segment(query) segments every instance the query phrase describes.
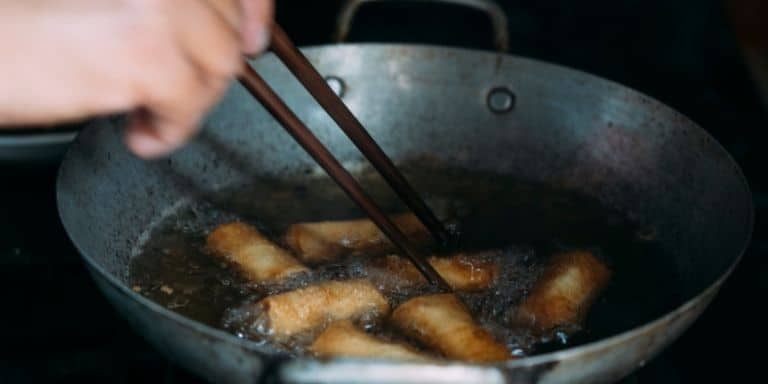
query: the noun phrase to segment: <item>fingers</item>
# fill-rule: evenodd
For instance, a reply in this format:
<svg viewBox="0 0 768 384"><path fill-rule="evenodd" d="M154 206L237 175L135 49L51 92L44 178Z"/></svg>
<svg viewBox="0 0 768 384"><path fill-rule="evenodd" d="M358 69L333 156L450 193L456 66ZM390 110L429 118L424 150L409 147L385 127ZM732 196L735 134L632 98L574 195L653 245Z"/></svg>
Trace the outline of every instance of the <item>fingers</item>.
<svg viewBox="0 0 768 384"><path fill-rule="evenodd" d="M202 77L209 77L213 79L229 78L238 72L240 68L240 37L235 26L227 22L225 17L214 9L211 2L196 0L192 1L186 0L183 6L176 10L172 23L176 37L182 50L199 70ZM224 8L225 0L214 0L220 7ZM235 12L230 8L230 13Z"/></svg>
<svg viewBox="0 0 768 384"><path fill-rule="evenodd" d="M213 8L231 25L238 31L241 39L243 53L251 55L259 53L267 48L269 41L269 31L272 22L274 11L273 0L207 0L212 8Z"/></svg>
<svg viewBox="0 0 768 384"><path fill-rule="evenodd" d="M142 35L144 40L142 44L151 48L136 54L142 61L136 65L141 68L140 95L141 111L134 113L131 124L126 133L126 143L133 152L144 158L163 156L180 147L198 131L200 123L210 109L222 96L232 78L240 72L242 63L241 53L257 53L264 49L268 42L268 29L271 24L272 0L180 0L152 1L137 0L144 6L146 12Z"/></svg>
<svg viewBox="0 0 768 384"><path fill-rule="evenodd" d="M226 19L233 16L236 12L224 11L225 0L217 0L222 11L215 10L209 2L198 0L181 2L169 1L154 4L148 11L163 17L150 17L141 33L144 41L136 56L144 67L140 72L139 87L141 111L134 113L132 123L126 132L126 144L137 155L144 158L152 158L165 155L180 147L198 131L200 122L213 105L220 99L232 78L239 72L241 63L240 41L237 29ZM230 16L224 16L224 12L230 12Z"/></svg>
<svg viewBox="0 0 768 384"><path fill-rule="evenodd" d="M131 151L140 157L149 159L166 155L182 146L196 134L200 127L200 122L213 104L219 99L226 89L227 81L214 83L200 79L194 71L185 76L194 77L179 81L177 85L186 84L171 92L161 92L150 97L151 101L146 103L146 107L134 112L129 126L126 132L126 143Z"/></svg>
<svg viewBox="0 0 768 384"><path fill-rule="evenodd" d="M271 27L274 10L273 0L240 0L243 14L243 23L240 30L242 38L243 48L243 52L250 55L256 54L266 49L269 43L269 28Z"/></svg>
<svg viewBox="0 0 768 384"><path fill-rule="evenodd" d="M242 11L240 3L240 0L207 0L210 6L218 12L220 16L236 30L239 31L243 22Z"/></svg>
<svg viewBox="0 0 768 384"><path fill-rule="evenodd" d="M126 143L130 150L139 156L145 158L152 158L166 153L173 144L167 142L165 139L158 136L158 131L147 110L143 109L135 111L131 115L130 124L126 132Z"/></svg>

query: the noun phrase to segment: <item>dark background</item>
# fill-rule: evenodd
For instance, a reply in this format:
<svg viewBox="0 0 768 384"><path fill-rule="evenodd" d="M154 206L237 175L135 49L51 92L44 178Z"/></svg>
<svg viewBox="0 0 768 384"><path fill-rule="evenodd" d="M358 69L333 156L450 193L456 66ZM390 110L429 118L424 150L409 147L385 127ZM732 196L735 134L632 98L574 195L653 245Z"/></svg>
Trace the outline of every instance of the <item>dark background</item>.
<svg viewBox="0 0 768 384"><path fill-rule="evenodd" d="M768 201L766 178L762 166L767 149L763 136L767 121L756 80L760 72L750 71L750 65L765 52L767 33L757 20L768 19L761 1L669 0L628 0L594 1L516 0L499 2L509 14L510 53L555 62L606 77L649 94L692 118L717 138L743 167L753 190L758 215L754 239L741 264L704 315L680 339L626 382L684 383L705 380L748 381L760 373L761 354L750 351L762 347L768 274L765 252L768 248L768 234L764 219ZM153 382L174 383L199 381L158 355L115 314L95 288L58 222L54 198L55 165L0 164L0 383L13 382ZM351 41L415 42L492 49L491 31L483 15L453 6L373 5L363 7L352 29ZM340 1L278 0L278 20L300 46L330 43Z"/></svg>

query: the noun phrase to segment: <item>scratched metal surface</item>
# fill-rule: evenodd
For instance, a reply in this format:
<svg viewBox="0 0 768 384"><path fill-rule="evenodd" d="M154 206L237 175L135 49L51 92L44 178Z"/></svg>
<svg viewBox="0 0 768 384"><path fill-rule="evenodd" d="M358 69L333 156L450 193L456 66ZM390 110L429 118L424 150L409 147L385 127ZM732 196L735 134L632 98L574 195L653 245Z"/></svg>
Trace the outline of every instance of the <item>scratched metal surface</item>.
<svg viewBox="0 0 768 384"><path fill-rule="evenodd" d="M611 338L563 351L513 361L499 367L406 365L380 362L318 361L277 361L259 346L185 319L133 293L124 285L128 262L142 233L181 200L200 198L226 185L245 184L255 175L297 177L317 167L240 87L235 85L207 122L205 130L190 146L163 162L145 163L128 154L121 144L119 120L96 122L79 137L62 166L58 186L59 210L66 230L92 270L100 287L126 318L158 348L185 367L214 381L246 381L267 374L297 381L363 381L399 379L406 381L429 377L450 382L609 382L625 376L682 333L708 304L740 256L750 236L753 218L750 192L737 165L713 139L685 117L647 97L616 84L576 71L523 58L464 50L419 46L379 45L350 45L310 48L305 52L324 74L336 76L345 83L344 100L396 162L427 156L445 165L492 171L579 189L657 229L660 242L674 256L681 274L681 290L687 301L665 317ZM269 54L253 64L341 160L350 165L360 164L361 156L282 66ZM503 86L515 94L514 109L496 114L487 108L488 91ZM390 373L366 377L365 371Z"/></svg>

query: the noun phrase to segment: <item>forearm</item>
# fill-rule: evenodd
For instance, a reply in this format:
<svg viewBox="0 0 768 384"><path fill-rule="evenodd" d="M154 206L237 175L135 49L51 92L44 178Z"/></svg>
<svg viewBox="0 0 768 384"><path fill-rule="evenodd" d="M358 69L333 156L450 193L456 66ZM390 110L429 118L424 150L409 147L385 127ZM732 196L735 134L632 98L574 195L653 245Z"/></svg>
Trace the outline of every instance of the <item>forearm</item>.
<svg viewBox="0 0 768 384"><path fill-rule="evenodd" d="M0 4L0 73L4 75L0 85L0 125L46 123L77 118L84 115L106 113L131 108L135 98L120 71L105 71L102 64L107 57L112 61L126 60L128 52L125 48L136 15L129 2L119 1L80 0L63 2L52 0L13 1L3 0ZM110 92L105 92L104 84L109 84Z"/></svg>

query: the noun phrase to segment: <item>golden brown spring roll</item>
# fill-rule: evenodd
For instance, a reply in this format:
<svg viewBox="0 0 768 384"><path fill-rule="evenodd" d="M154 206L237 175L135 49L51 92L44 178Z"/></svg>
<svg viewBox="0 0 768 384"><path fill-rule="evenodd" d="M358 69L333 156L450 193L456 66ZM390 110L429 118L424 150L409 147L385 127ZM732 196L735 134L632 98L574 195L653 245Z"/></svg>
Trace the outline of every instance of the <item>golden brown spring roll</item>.
<svg viewBox="0 0 768 384"><path fill-rule="evenodd" d="M497 362L506 360L512 357L504 345L496 341L491 334L476 323L467 309L454 294L436 294L417 297L402 304L395 309L392 315L392 320L396 326L409 336L419 340L426 345L438 351L448 358L474 362Z"/></svg>
<svg viewBox="0 0 768 384"><path fill-rule="evenodd" d="M234 222L221 225L207 236L207 247L215 254L233 264L251 281L256 283L281 279L296 273L306 272L309 270L285 250L271 242L256 229L249 225L241 222Z"/></svg>
<svg viewBox="0 0 768 384"><path fill-rule="evenodd" d="M427 356L419 352L406 344L384 341L366 333L357 327L349 320L343 320L332 323L318 336L309 348L311 352L320 357L344 357L377 358L396 360L426 361L431 359Z"/></svg>
<svg viewBox="0 0 768 384"><path fill-rule="evenodd" d="M452 256L442 257L433 256L428 258L428 261L438 273L454 290L467 292L488 289L493 283L498 273L498 264L483 257L481 254L458 253ZM388 255L375 261L375 265L382 267L391 276L385 276L399 287L425 284L426 281L418 270L408 259L395 255Z"/></svg>
<svg viewBox="0 0 768 384"><path fill-rule="evenodd" d="M574 326L579 327L595 298L610 279L611 271L591 253L586 251L573 251L553 255L542 277L534 286L529 295L521 304L513 316L513 322L519 325L527 326L539 331L547 331L560 326Z"/></svg>
<svg viewBox="0 0 768 384"><path fill-rule="evenodd" d="M332 261L356 251L367 252L385 252L395 249L393 245L371 220L367 219L332 221L293 224L287 230L284 238L285 242L303 261L312 263ZM416 216L410 213L390 216L394 223L414 244L426 243L430 238L429 232L421 223Z"/></svg>
<svg viewBox="0 0 768 384"><path fill-rule="evenodd" d="M385 315L389 310L389 304L387 300L370 282L361 279L345 281L328 281L262 299L258 304L266 316L267 326L274 338L281 339L287 337L322 326L331 321L346 319L356 319L366 315L376 316Z"/></svg>

